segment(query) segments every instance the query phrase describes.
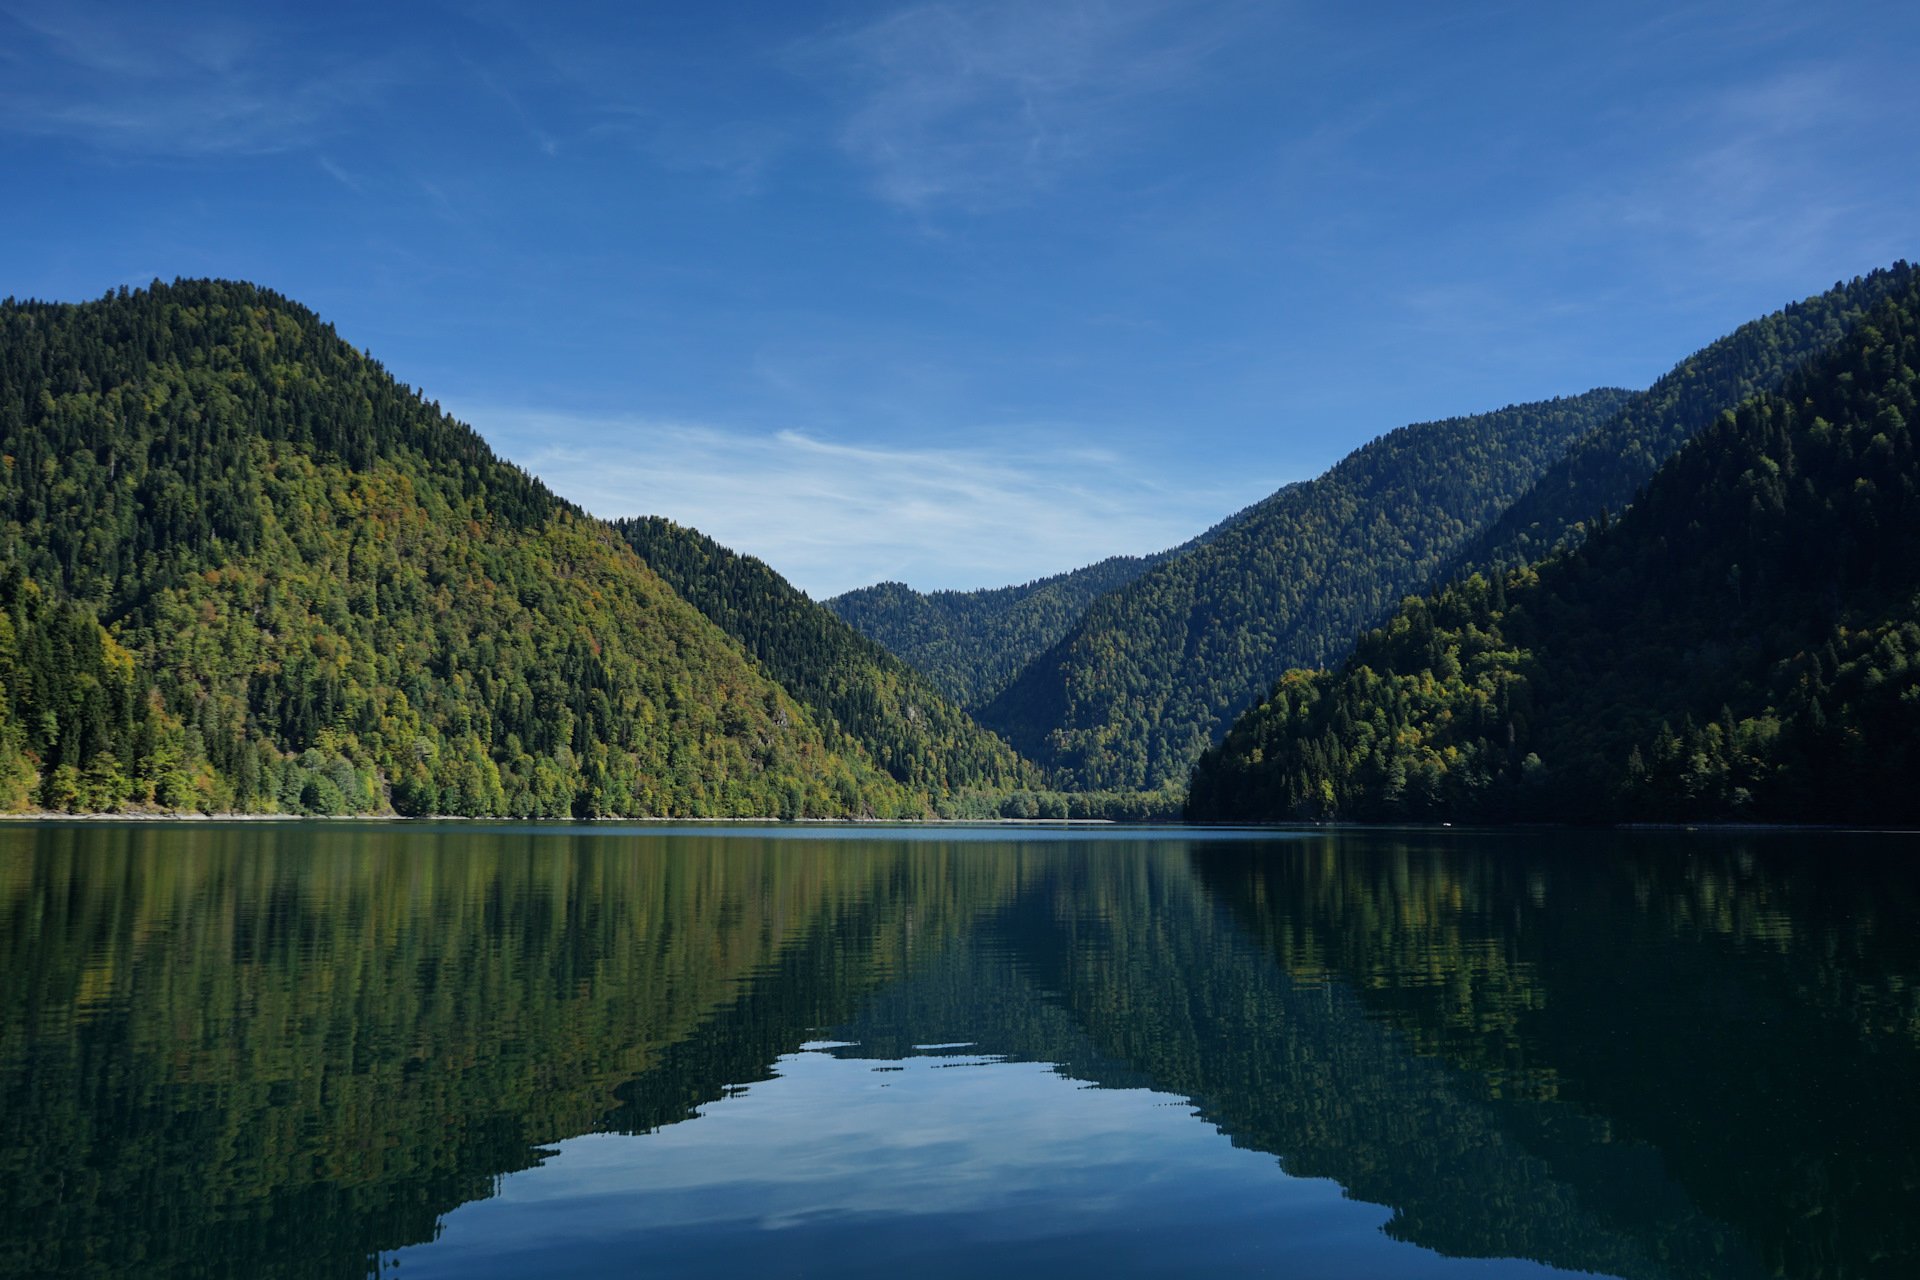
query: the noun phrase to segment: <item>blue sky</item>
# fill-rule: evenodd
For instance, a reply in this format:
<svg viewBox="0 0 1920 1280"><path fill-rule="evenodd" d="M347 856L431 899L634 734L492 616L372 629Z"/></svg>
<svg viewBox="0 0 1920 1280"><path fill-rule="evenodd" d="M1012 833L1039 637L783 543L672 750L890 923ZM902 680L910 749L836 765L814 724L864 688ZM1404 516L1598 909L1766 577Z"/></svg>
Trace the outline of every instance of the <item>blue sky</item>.
<svg viewBox="0 0 1920 1280"><path fill-rule="evenodd" d="M924 587L990 586L1171 544L1396 425L1610 384L1639 386L1739 322L1896 258L1920 256L1920 7L1909 3L1336 4L1194 0L1027 0L1023 3L102 4L0 1L0 294L75 300L174 275L250 278L299 299L590 511L667 514L767 560L817 597L889 576Z"/></svg>

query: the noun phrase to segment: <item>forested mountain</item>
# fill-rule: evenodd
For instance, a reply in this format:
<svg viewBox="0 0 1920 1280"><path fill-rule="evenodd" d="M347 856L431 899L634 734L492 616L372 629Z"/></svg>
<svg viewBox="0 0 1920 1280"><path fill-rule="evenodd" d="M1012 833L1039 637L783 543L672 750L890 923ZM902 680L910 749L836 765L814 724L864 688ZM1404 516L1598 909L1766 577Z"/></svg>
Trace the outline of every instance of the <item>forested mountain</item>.
<svg viewBox="0 0 1920 1280"><path fill-rule="evenodd" d="M1584 395L1400 428L1359 449L1315 481L1289 486L1246 511L1202 546L1157 566L1095 602L1070 632L976 714L1068 787L1153 789L1178 784L1201 751L1288 666L1320 663L1339 656L1356 635L1383 616L1405 593L1426 583L1577 439L1620 408L1630 393L1600 389Z"/></svg>
<svg viewBox="0 0 1920 1280"><path fill-rule="evenodd" d="M857 750L833 751L813 717L642 563L611 529L564 504L299 306L243 283L179 282L81 304L0 303L0 807L111 809L130 804L213 810L505 814L842 814L922 812L924 807Z"/></svg>
<svg viewBox="0 0 1920 1280"><path fill-rule="evenodd" d="M1000 692L1026 665L1062 638L1096 598L1129 582L1175 552L1146 557L1115 556L1086 567L1019 585L992 589L922 593L900 582L886 582L845 593L824 602L835 614L927 676L948 697L968 708L978 708Z"/></svg>
<svg viewBox="0 0 1920 1280"><path fill-rule="evenodd" d="M1126 585L1154 567L1208 545L1258 509L1258 504L1231 515L1178 547L1143 556L1114 556L1088 566L1018 585L968 591L919 592L900 582L886 582L842 594L824 603L862 633L901 657L969 711L978 712L1032 662L1065 636L1097 598Z"/></svg>
<svg viewBox="0 0 1920 1280"><path fill-rule="evenodd" d="M769 674L810 711L833 738L846 737L906 787L936 796L964 789L995 791L1036 785L1033 768L939 692L928 679L795 588L762 561L733 552L696 531L659 517L615 521L615 527L652 570L713 622L743 644Z"/></svg>
<svg viewBox="0 0 1920 1280"><path fill-rule="evenodd" d="M1540 560L1564 542L1582 536L1586 523L1603 511L1617 514L1668 458L1719 414L1755 394L1777 389L1786 377L1840 340L1867 310L1910 286L1915 270L1901 262L1788 307L1742 327L1685 360L1609 420L1578 441L1539 480L1470 545L1457 564L1462 571L1504 569Z"/></svg>
<svg viewBox="0 0 1920 1280"><path fill-rule="evenodd" d="M1616 523L1600 522L1577 547L1490 580L1476 574L1427 597L1410 600L1335 672L1291 672L1194 770L1189 813L1198 818L1693 820L1718 818L1907 823L1920 814L1920 491L1914 432L1920 413L1920 275L1902 267L1887 276L1899 285L1834 348L1773 392L1750 399L1681 449Z"/></svg>

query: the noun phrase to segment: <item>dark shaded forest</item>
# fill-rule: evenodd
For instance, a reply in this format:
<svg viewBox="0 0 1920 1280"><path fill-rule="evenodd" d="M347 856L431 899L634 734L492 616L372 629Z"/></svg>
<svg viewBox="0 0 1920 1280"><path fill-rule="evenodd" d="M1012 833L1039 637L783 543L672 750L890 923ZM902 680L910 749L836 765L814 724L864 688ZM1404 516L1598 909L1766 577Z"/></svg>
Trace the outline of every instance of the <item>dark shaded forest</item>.
<svg viewBox="0 0 1920 1280"><path fill-rule="evenodd" d="M920 592L900 582L886 582L842 594L825 602L838 616L915 667L949 697L968 709L977 709L998 694L1025 666L1061 639L1095 599L1130 582L1175 551L1149 557L1115 556L1090 566L1020 585L985 590Z"/></svg>
<svg viewBox="0 0 1920 1280"><path fill-rule="evenodd" d="M1867 311L1910 287L1915 271L1905 262L1857 278L1747 324L1685 360L1627 405L1621 413L1581 439L1462 553L1448 576L1532 564L1583 535L1585 524L1604 512L1620 512L1670 456L1720 414L1753 395L1778 389L1786 378L1847 335Z"/></svg>
<svg viewBox="0 0 1920 1280"><path fill-rule="evenodd" d="M1293 671L1195 767L1187 812L1197 819L1680 821L1715 819L1888 823L1920 821L1920 564L1920 467L1913 430L1920 384L1920 277L1903 270L1901 290L1871 310L1838 345L1775 392L1751 398L1680 450L1618 521L1597 520L1581 543L1531 567L1466 579L1406 604L1334 671Z"/></svg>
<svg viewBox="0 0 1920 1280"><path fill-rule="evenodd" d="M1609 391L1399 429L1360 449L1316 481L1290 486L1244 513L1218 536L1096 600L1066 636L977 714L1069 789L1152 789L1179 784L1196 757L1289 666L1335 660L1359 631L1381 618L1407 591L1425 584L1576 439L1620 407L1628 393Z"/></svg>
<svg viewBox="0 0 1920 1280"><path fill-rule="evenodd" d="M615 522L615 527L637 553L683 597L739 642L785 690L909 789L939 797L965 788L996 792L1037 785L1037 772L999 739L983 729L910 666L807 597L760 560L733 552L701 534L657 516Z"/></svg>

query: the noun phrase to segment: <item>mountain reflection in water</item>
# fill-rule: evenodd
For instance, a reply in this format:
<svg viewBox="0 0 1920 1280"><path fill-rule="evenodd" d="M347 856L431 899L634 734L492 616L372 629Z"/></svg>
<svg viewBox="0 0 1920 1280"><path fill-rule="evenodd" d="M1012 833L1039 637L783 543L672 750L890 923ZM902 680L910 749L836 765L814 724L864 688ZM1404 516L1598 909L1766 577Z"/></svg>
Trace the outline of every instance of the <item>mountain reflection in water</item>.
<svg viewBox="0 0 1920 1280"><path fill-rule="evenodd" d="M402 1274L710 1270L855 1274L1021 1268L1135 1274L1287 1268L1306 1274L1476 1275L1557 1268L1620 1276L1904 1276L1920 1272L1920 891L1919 847L1904 837L1820 834L1282 833L608 829L451 826L71 824L0 828L0 1274L356 1275L399 1260Z"/></svg>

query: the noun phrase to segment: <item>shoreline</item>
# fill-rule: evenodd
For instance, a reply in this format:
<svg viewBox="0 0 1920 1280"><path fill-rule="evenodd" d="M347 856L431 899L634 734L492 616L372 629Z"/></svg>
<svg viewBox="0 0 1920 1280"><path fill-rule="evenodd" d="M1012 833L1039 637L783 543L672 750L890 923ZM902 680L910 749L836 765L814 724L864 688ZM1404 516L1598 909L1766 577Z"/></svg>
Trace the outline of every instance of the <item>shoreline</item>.
<svg viewBox="0 0 1920 1280"><path fill-rule="evenodd" d="M313 815L183 811L137 811L113 813L73 813L37 810L0 815L0 825L80 823L252 823L275 824L330 823L526 825L584 828L607 825L800 827L828 826L936 828L983 827L1037 827L1183 828L1197 833L1266 831L1275 833L1342 832L1465 834L1584 831L1628 833L1764 834L1769 833L1803 833L1920 835L1920 828L1801 823L1632 822L1598 826L1536 823L1462 826L1446 823L1191 823L1177 817L1135 821L1107 818L830 818L611 816L592 818L505 817L479 818L463 815L409 815L392 814Z"/></svg>
<svg viewBox="0 0 1920 1280"><path fill-rule="evenodd" d="M1174 818L1134 824L1107 818L833 818L613 816L591 818L499 817L478 818L465 815L347 814L335 815L266 814L230 812L152 811L73 813L55 811L29 811L0 814L0 824L122 822L181 823L453 823L576 826L617 824L798 826L817 825L897 826L1124 826L1187 825Z"/></svg>

